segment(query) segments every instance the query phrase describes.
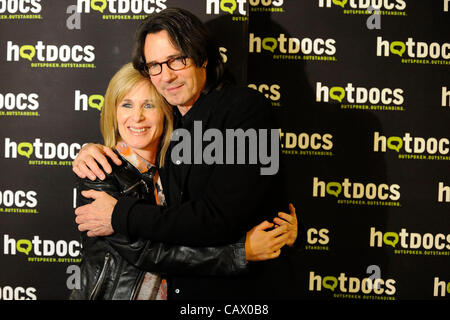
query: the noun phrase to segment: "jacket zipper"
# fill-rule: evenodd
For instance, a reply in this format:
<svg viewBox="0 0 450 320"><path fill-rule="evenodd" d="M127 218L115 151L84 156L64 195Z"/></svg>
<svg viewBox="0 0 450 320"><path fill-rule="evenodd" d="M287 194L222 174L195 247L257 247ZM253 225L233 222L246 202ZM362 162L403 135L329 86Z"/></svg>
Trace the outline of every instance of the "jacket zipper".
<svg viewBox="0 0 450 320"><path fill-rule="evenodd" d="M95 285L93 290L90 295L89 300L95 300L97 297L99 290L100 287L103 282L108 268L108 264L110 257L109 251L108 254L107 252L104 259L104 263L99 277Z"/></svg>
<svg viewBox="0 0 450 320"><path fill-rule="evenodd" d="M142 183L142 179L141 181L139 181L133 185L122 191L124 195L125 194L127 193L137 186Z"/></svg>
<svg viewBox="0 0 450 320"><path fill-rule="evenodd" d="M145 272L143 271L141 271L137 278L137 279L133 288L132 292L130 296L130 300L136 300L138 292L139 289L141 288L143 280L144 280L144 276Z"/></svg>

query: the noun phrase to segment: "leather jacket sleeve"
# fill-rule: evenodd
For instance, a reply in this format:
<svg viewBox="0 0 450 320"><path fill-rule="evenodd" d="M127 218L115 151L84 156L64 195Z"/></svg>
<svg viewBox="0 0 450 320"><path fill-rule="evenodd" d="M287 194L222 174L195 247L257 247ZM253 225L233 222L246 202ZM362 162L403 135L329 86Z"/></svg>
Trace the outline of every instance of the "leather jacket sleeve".
<svg viewBox="0 0 450 320"><path fill-rule="evenodd" d="M140 239L131 243L127 241L126 237L116 233L113 237L107 237L108 243L128 262L145 271L161 273L172 275L199 275L208 276L235 275L247 272L247 264L245 258L245 237L236 243L224 246L216 247L198 247L178 246L144 240Z"/></svg>
<svg viewBox="0 0 450 320"><path fill-rule="evenodd" d="M169 274L210 275L228 275L239 274L247 271L247 264L245 258L245 237L236 243L218 247L192 247L172 245L141 239L131 239L119 233L116 233L110 236L104 237L107 243L119 253L128 262L145 271ZM92 200L85 198L81 195L81 191L92 189L105 192L114 197L127 195L138 196L143 194L147 187L139 189L146 182L140 178L138 181L128 180L129 186L124 186L124 179L116 179L114 174L107 174L105 180L98 179L94 181L87 179L80 179L77 188L77 207L92 202ZM85 241L87 236L83 233L82 238L83 246L89 245L90 241Z"/></svg>

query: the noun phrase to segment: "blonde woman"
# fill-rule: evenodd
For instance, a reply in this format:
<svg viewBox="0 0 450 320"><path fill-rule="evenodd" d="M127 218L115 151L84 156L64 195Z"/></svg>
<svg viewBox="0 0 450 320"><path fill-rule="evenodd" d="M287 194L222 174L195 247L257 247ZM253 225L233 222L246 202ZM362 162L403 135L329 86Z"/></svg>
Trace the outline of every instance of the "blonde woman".
<svg viewBox="0 0 450 320"><path fill-rule="evenodd" d="M82 232L83 257L81 268L81 288L72 292L70 299L126 299L163 300L167 299L166 277L185 274L206 276L211 275L224 275L231 276L247 272L247 261L258 261L277 258L280 250L287 242L292 240L292 236L283 225L270 231L265 230L274 226L266 220L248 232L239 242L219 247L198 247L178 246L139 239L130 239L118 233L104 237L88 237L86 232ZM101 130L105 145L113 149L122 162L119 166L110 161L113 171L102 180L79 179L77 207L89 203L97 191L104 191L116 198L120 196L130 196L139 198L162 206L166 205L163 191L157 168L164 164L172 132L172 109L157 92L149 80L140 73L129 63L122 67L111 80L105 95L105 103L101 113Z"/></svg>

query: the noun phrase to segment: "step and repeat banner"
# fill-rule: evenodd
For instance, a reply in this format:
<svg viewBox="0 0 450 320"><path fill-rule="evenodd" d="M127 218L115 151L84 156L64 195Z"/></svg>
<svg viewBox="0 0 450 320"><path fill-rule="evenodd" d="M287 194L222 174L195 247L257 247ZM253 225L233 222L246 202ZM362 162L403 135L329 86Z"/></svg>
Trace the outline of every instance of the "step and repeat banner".
<svg viewBox="0 0 450 320"><path fill-rule="evenodd" d="M74 219L75 181L70 165L82 146L88 142L101 142L99 116L109 78L124 64L130 60L134 31L147 14L175 6L190 10L204 21L216 36L224 60L238 82L259 91L269 99L279 121L283 164L286 171L286 197L295 205L306 232L304 245L294 258L296 299L338 300L360 300L450 299L450 77L449 0L416 1L406 0L91 0L0 0L0 300L67 299L71 289L79 285L80 239Z"/></svg>

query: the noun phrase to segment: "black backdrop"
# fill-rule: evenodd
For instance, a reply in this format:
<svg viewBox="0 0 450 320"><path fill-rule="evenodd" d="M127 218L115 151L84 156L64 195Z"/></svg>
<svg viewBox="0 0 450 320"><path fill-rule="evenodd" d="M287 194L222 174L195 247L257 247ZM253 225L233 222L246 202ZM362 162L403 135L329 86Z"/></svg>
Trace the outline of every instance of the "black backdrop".
<svg viewBox="0 0 450 320"><path fill-rule="evenodd" d="M0 0L0 249L0 299L66 299L72 287L78 285L79 238L74 219L74 179L70 165L81 145L87 142L100 142L99 113L108 81L119 67L130 60L134 30L146 14L174 6L186 8L201 18L216 35L223 57L238 82L260 91L271 101L280 123L283 162L287 169L287 197L294 203L307 231L305 248L293 260L296 274L297 299L393 300L416 299L448 299L450 295L450 195L449 148L450 93L449 72L450 56L448 1L360 0L194 0L143 0L86 1L78 0Z"/></svg>

